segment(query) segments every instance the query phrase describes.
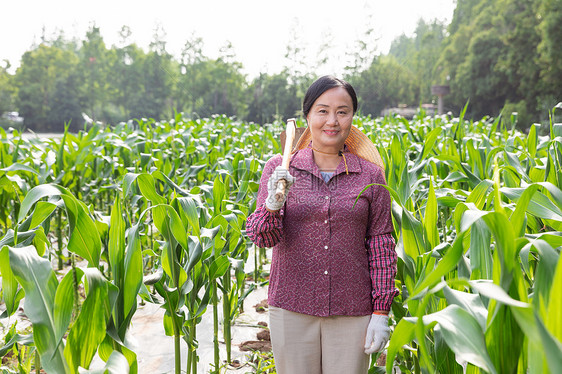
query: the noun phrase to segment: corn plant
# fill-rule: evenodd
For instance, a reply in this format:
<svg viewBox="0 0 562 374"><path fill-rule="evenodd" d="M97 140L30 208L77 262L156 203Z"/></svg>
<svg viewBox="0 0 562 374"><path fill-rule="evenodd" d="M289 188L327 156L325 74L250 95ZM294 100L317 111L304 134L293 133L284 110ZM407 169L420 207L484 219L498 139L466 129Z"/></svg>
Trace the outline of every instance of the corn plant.
<svg viewBox="0 0 562 374"><path fill-rule="evenodd" d="M560 144L556 137L539 138L533 125L528 138L504 126L500 120L472 122L463 121L462 117L448 123L442 116L431 120L417 118L410 122L397 117L379 125L389 131L378 131L363 124L378 144L387 166L388 189L393 199L393 217L400 261L397 283L403 291L393 306L393 318L398 322L389 346L386 368L389 373L395 365L403 372L510 372L521 371L540 372L560 370L560 332L557 323L562 317L556 309L558 301L549 296L560 292L561 283L557 283L562 215L562 195L557 177L560 173L558 155L551 150ZM386 138L374 134L389 134Z"/></svg>
<svg viewBox="0 0 562 374"><path fill-rule="evenodd" d="M88 357L96 350L110 372L137 372L136 354L128 347L128 327L136 310L136 300L159 303L166 310L163 323L166 333L175 337L176 371L181 370L179 349L182 339L188 348L186 371L197 372L197 325L210 304L214 315L215 371L221 368L219 306L223 311L222 332L226 345L226 362L230 361L230 323L241 309L243 299L259 282L266 249L256 249L253 282L247 285L244 266L252 249L244 234L245 217L254 210L260 169L271 154L280 152L276 125L263 127L236 122L224 116L192 120L177 113L171 121L137 120L103 128L97 125L85 131L46 141L36 138L26 141L16 131L11 137L0 131L0 201L6 209L0 210L2 295L6 310L1 318L12 317L25 293L26 311L40 301L27 295L36 292L21 270L15 270L19 248L26 248L26 266L45 271L44 292L67 295L71 322L55 325L69 337L58 341L56 350L49 353L29 335L12 331L0 352L15 348L37 356L36 364L51 372L66 372L52 367L59 364L69 372L88 365ZM559 367L559 315L561 224L561 126L552 120L547 129L532 125L527 136L516 131L513 119L485 119L476 122L444 116L429 118L421 113L411 121L395 116L382 119L356 118L356 124L377 143L385 164L399 257L397 283L402 292L391 308L395 331L388 349L387 370L397 367L403 372L468 372L557 371ZM87 338L78 321L100 305L99 295L108 295L99 317L100 330L84 350L69 346L69 339ZM45 259L54 255L57 263L84 258L90 268L71 267L67 276L53 281ZM51 307L46 301L37 307L48 315ZM22 358L21 370L28 370L31 361ZM77 293L80 287L88 288L84 297Z"/></svg>

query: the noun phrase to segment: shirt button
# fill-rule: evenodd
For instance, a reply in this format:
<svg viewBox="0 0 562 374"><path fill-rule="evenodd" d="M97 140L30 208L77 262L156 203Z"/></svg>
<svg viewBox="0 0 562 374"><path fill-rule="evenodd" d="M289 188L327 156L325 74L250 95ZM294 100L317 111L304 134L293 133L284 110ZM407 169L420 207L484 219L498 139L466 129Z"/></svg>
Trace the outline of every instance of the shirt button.
<svg viewBox="0 0 562 374"><path fill-rule="evenodd" d="M326 201L328 198L329 200L329 196L325 196Z"/></svg>
<svg viewBox="0 0 562 374"><path fill-rule="evenodd" d="M324 246L325 249L329 249L328 248L327 244L326 246Z"/></svg>
<svg viewBox="0 0 562 374"><path fill-rule="evenodd" d="M325 271L324 274L327 275L328 273L328 271Z"/></svg>
<svg viewBox="0 0 562 374"><path fill-rule="evenodd" d="M325 220L324 223L327 224L328 222L328 220Z"/></svg>

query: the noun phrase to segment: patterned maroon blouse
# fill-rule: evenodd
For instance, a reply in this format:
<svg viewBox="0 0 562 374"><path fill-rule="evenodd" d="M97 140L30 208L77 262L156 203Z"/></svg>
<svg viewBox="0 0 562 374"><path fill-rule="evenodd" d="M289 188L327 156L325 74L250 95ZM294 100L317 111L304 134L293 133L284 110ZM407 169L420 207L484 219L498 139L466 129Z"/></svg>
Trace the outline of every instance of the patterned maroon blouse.
<svg viewBox="0 0 562 374"><path fill-rule="evenodd" d="M390 194L383 186L372 186L363 193L354 208L354 202L362 189L371 183L385 184L384 173L378 166L349 153L345 154L348 170L346 175L343 159L328 183L323 180L310 148L306 148L294 154L290 164L290 173L296 180L289 192L284 208L274 214L266 210L267 182L274 169L281 164L282 157L278 154L267 162L262 174L255 212L248 217L246 231L251 240L259 247L273 247L268 299L270 305L296 312L318 316L347 315L369 315L374 310L389 310L393 299L399 293L394 284L397 257L394 249L395 243L391 233L393 229L390 208Z"/></svg>

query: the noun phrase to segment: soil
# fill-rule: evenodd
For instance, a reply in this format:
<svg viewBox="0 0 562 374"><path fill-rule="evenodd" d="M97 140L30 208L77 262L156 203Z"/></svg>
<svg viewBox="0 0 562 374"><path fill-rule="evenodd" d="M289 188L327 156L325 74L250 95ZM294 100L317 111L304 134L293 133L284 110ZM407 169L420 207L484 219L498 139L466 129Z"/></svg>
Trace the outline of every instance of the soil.
<svg viewBox="0 0 562 374"><path fill-rule="evenodd" d="M261 313L265 313L267 310L268 306L267 299L263 299L265 300L261 300L258 304L254 305L256 312Z"/></svg>
<svg viewBox="0 0 562 374"><path fill-rule="evenodd" d="M271 342L269 341L265 341L259 340L257 341L247 341L240 344L240 350L243 351L254 351L267 352L271 351Z"/></svg>

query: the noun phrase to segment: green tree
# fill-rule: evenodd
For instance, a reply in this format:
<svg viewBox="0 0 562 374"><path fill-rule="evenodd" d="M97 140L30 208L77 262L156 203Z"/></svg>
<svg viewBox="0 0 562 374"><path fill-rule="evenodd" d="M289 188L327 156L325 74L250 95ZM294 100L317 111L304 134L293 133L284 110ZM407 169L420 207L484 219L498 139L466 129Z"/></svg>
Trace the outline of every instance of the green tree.
<svg viewBox="0 0 562 374"><path fill-rule="evenodd" d="M478 7L484 2L488 3L490 0L457 0L456 5L451 22L448 29L450 35L456 34L460 29L466 26L471 24L471 22L479 13Z"/></svg>
<svg viewBox="0 0 562 374"><path fill-rule="evenodd" d="M382 56L375 59L369 68L358 75L350 77L350 81L356 90L360 104L359 109L363 115L379 116L382 110L386 108L395 106L399 104L416 105L416 95L415 78L412 72L399 63L395 57L391 56Z"/></svg>
<svg viewBox="0 0 562 374"><path fill-rule="evenodd" d="M558 0L542 0L536 17L542 20L538 28L541 36L541 40L538 47L539 61L541 69L540 76L540 102L539 109L540 113L544 113L551 109L558 102L562 101L562 1Z"/></svg>
<svg viewBox="0 0 562 374"><path fill-rule="evenodd" d="M497 7L499 16L495 29L499 31L500 39L503 45L503 52L497 63L497 70L505 74L506 80L502 83L507 87L506 98L503 110L507 112L505 105L509 108L509 103L514 103L513 110L519 113L518 118L520 125L527 126L531 125L532 121L538 117L538 103L537 99L540 92L539 84L540 68L537 48L540 42L540 36L537 30L540 21L536 18L537 0L498 0ZM511 115L510 112L503 115Z"/></svg>
<svg viewBox="0 0 562 374"><path fill-rule="evenodd" d="M99 120L108 121L108 117L105 112L108 108L108 103L112 102L112 94L110 82L110 68L113 64L114 54L107 49L99 28L93 24L86 33L86 38L83 42L79 52L80 58L80 64L79 73L83 83L81 87L84 101L84 112L95 121Z"/></svg>
<svg viewBox="0 0 562 374"><path fill-rule="evenodd" d="M144 61L143 68L144 83L143 81L144 90L140 108L138 108L140 114L145 117L154 118L158 120L172 116L172 104L171 100L174 89L174 83L177 78L177 65L173 60L171 55L166 51L165 33L162 27L158 26L155 30L153 40L150 44L148 53Z"/></svg>
<svg viewBox="0 0 562 374"><path fill-rule="evenodd" d="M203 73L205 63L209 60L203 54L203 39L193 34L186 42L182 50L179 64L180 72L176 89L177 109L186 113L193 114L197 105L201 102L201 98L199 98L194 94L197 88L197 83L200 77Z"/></svg>
<svg viewBox="0 0 562 374"><path fill-rule="evenodd" d="M84 123L82 115L82 111L83 105L79 96L79 89L81 85L80 78L77 73L75 66L65 76L59 77L56 81L54 89L54 94L51 103L51 107L47 115L47 123L51 124L56 129L65 129L60 125L68 122L70 131L75 132L83 128Z"/></svg>
<svg viewBox="0 0 562 374"><path fill-rule="evenodd" d="M246 114L247 100L245 95L247 87L246 78L242 73L242 64L237 61L231 44L227 42L221 49L219 58L212 60L202 54L203 43L201 38L193 36L186 43L182 52L182 56L179 67L180 71L177 93L179 108L196 116L203 117L208 117L214 114L225 114L229 116L238 116L243 119Z"/></svg>
<svg viewBox="0 0 562 374"><path fill-rule="evenodd" d="M537 49L540 39L537 31L538 21L536 15L536 0L483 0L479 1L466 0L458 2L449 30L450 34L445 43L445 47L436 65L436 69L442 82L450 81L451 93L445 101L458 112L466 102L470 100L469 113L474 117L481 117L485 115L497 116L506 105L511 110L527 114L527 120L536 114L537 102L537 84L539 75Z"/></svg>
<svg viewBox="0 0 562 374"><path fill-rule="evenodd" d="M277 120L284 120L291 117L296 117L300 109L300 100L297 96L297 87L289 83L289 79L286 71L281 73L272 75L262 74L255 78L249 89L251 100L249 106L248 120L258 123L263 124Z"/></svg>
<svg viewBox="0 0 562 374"><path fill-rule="evenodd" d="M237 63L230 64L225 62L219 58L219 59L207 61L203 63L204 73L197 81L197 89L193 93L202 99L195 107L195 112L201 115L208 116L214 114L225 114L229 116L233 116L239 113L244 114L244 95L246 87L245 78L241 71L241 64Z"/></svg>
<svg viewBox="0 0 562 374"><path fill-rule="evenodd" d="M374 62L378 55L377 50L377 38L374 27L375 23L373 19L372 13L369 8L368 3L366 3L364 11L366 16L362 22L365 28L362 33L361 37L355 41L353 47L349 49L349 53L347 55L347 62L344 69L347 77L356 76L365 70L370 68L371 64Z"/></svg>
<svg viewBox="0 0 562 374"><path fill-rule="evenodd" d="M120 110L120 117L114 120L121 121L136 117L140 117L144 92L144 75L143 68L146 58L146 53L134 43L129 43L129 39L131 35L130 29L124 25L120 32L121 40L119 46L115 48L115 52L116 58L111 69L111 77L110 81L115 92L115 104Z"/></svg>
<svg viewBox="0 0 562 374"><path fill-rule="evenodd" d="M389 55L395 56L398 62L408 69L415 75L417 87L415 97L418 102L426 103L431 102L432 98L431 91L431 86L435 84L443 84L446 82L441 82L438 76L438 72L435 68L440 54L445 36L445 27L441 22L435 21L428 23L421 18L418 23L413 37L410 38L405 35L402 35L393 41L389 51Z"/></svg>
<svg viewBox="0 0 562 374"><path fill-rule="evenodd" d="M14 86L14 76L8 72L10 65L9 61L5 60L4 62L4 66L0 67L0 115L7 111L15 111L14 98L15 98L16 90Z"/></svg>
<svg viewBox="0 0 562 374"><path fill-rule="evenodd" d="M81 122L81 118L69 108L80 106L79 94L76 79L70 76L77 69L78 59L73 51L52 46L43 43L34 49L25 53L22 58L21 64L16 73L15 80L18 90L16 103L20 113L24 118L25 126L35 131L63 131L64 123L70 121L76 125ZM62 110L58 107L60 100L57 96L66 95L67 107Z"/></svg>
<svg viewBox="0 0 562 374"><path fill-rule="evenodd" d="M302 29L298 20L296 19L292 22L289 40L286 47L284 63L283 74L287 76L289 83L292 87L290 90L296 92L296 96L301 100L304 96L307 89L314 79L314 74L311 72L312 68L308 63L308 57L306 51L307 47L302 38Z"/></svg>

